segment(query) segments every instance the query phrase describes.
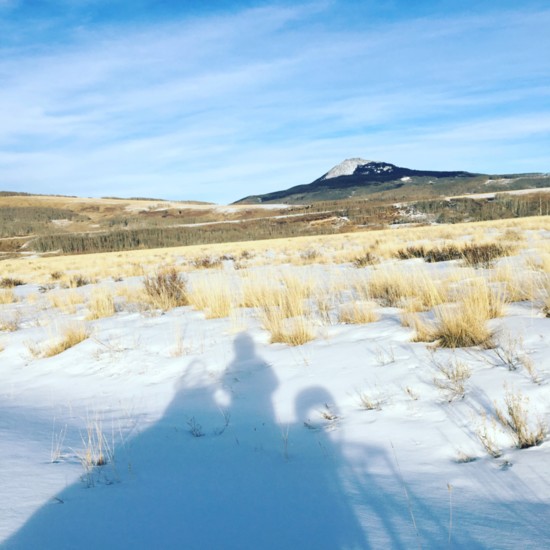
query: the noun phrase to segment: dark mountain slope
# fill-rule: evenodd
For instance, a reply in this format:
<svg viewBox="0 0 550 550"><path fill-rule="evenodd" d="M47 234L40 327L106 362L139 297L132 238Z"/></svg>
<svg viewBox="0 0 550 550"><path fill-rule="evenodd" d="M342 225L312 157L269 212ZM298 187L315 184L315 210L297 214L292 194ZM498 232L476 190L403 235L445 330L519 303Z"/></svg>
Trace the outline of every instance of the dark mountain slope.
<svg viewBox="0 0 550 550"><path fill-rule="evenodd" d="M353 158L344 161L310 184L299 185L286 190L278 191L262 195L251 195L236 202L242 204L265 203L307 203L316 201L345 199L375 194L381 197L398 199L422 197L430 197L453 194L498 191L535 187L550 186L550 177L546 174L526 174L499 176L472 173L464 171L439 171L417 170L400 167L387 163Z"/></svg>

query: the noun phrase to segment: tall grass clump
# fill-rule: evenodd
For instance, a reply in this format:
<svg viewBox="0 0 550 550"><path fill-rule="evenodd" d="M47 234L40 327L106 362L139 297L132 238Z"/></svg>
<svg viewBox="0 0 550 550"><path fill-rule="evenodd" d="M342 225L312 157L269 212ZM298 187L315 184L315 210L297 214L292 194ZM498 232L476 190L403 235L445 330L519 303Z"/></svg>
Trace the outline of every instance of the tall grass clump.
<svg viewBox="0 0 550 550"><path fill-rule="evenodd" d="M98 288L93 291L88 305L89 313L86 319L93 320L113 316L116 312L115 304L113 295L106 289L102 288Z"/></svg>
<svg viewBox="0 0 550 550"><path fill-rule="evenodd" d="M467 302L463 302L458 304L452 304L437 308L435 312L436 320L435 324L429 335L429 341L436 340L440 346L451 348L476 346L477 345L486 344L490 341L492 334L487 325L487 318L474 308Z"/></svg>
<svg viewBox="0 0 550 550"><path fill-rule="evenodd" d="M293 346L300 345L315 338L315 334L308 320L309 312L307 299L311 297L314 291L313 281L306 279L302 279L292 274L281 274L273 285L261 284L255 289L249 285L244 295L245 301L259 310L259 317L263 327L271 333L271 343L285 343Z"/></svg>
<svg viewBox="0 0 550 550"><path fill-rule="evenodd" d="M430 323L419 318L414 319L408 318L408 324L413 325L416 330L415 341L432 341L437 340L440 346L449 348L466 347L481 345L490 345L492 334L487 324L488 320L502 315L506 304L504 293L498 289L493 288L484 278L478 278L468 282L458 290L455 303L441 305L435 308L435 322Z"/></svg>
<svg viewBox="0 0 550 550"><path fill-rule="evenodd" d="M143 283L143 287L145 294L147 300L152 307L166 311L176 307L184 306L189 304L189 300L186 280L182 278L174 267L171 267L158 270L156 274L144 277Z"/></svg>
<svg viewBox="0 0 550 550"><path fill-rule="evenodd" d="M415 290L407 273L394 267L388 268L375 269L371 275L368 282L368 289L369 293L372 298L380 301L383 306L395 307L399 306L404 298L415 295Z"/></svg>
<svg viewBox="0 0 550 550"><path fill-rule="evenodd" d="M198 309L204 311L206 318L221 318L230 316L232 305L232 294L227 279L220 277L210 277L194 280L191 289L188 294L189 303Z"/></svg>
<svg viewBox="0 0 550 550"><path fill-rule="evenodd" d="M315 339L315 334L308 320L302 316L293 318L285 318L280 309L276 307L266 307L261 310L260 315L260 320L264 329L268 331L271 335L270 340L271 343L284 343L293 346L301 345Z"/></svg>
<svg viewBox="0 0 550 550"><path fill-rule="evenodd" d="M261 277L257 274L250 274L246 279L242 278L241 291L241 295L240 306L248 308L255 308L274 305L278 304L280 300L281 284L278 279L274 280Z"/></svg>
<svg viewBox="0 0 550 550"><path fill-rule="evenodd" d="M368 281L368 293L372 299L377 299L383 306L397 307L407 305L410 311L426 311L446 301L446 292L442 284L431 277L424 270L406 270L392 267L374 270Z"/></svg>
<svg viewBox="0 0 550 550"><path fill-rule="evenodd" d="M272 282L268 282L256 276L243 281L242 292L243 297L241 303L245 307L251 307L263 309L271 307L277 308L280 315L284 318L291 318L307 315L307 305L306 301L313 295L315 289L313 280L308 279L304 279L289 273L285 273L277 275L275 279L270 278Z"/></svg>

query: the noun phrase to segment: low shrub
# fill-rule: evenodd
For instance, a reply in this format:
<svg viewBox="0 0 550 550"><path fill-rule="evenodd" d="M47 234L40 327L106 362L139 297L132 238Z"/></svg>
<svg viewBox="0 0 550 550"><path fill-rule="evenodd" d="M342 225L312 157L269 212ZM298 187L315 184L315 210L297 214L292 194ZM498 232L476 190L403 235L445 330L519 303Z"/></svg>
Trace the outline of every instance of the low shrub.
<svg viewBox="0 0 550 550"><path fill-rule="evenodd" d="M70 277L69 282L69 286L72 288L76 288L81 287L87 285L91 283L91 280L85 277L84 275L80 274L75 274Z"/></svg>
<svg viewBox="0 0 550 550"><path fill-rule="evenodd" d="M463 257L461 247L455 244L448 244L438 247L428 247L424 245L412 245L397 251L397 257L400 259L423 258L426 262L431 263L462 259Z"/></svg>
<svg viewBox="0 0 550 550"><path fill-rule="evenodd" d="M397 251L396 255L399 259L422 258L428 263L432 263L462 259L467 264L473 267L490 267L495 260L499 258L513 253L514 248L511 244L489 243L470 243L462 244L451 243L443 245L431 247L424 245L412 245Z"/></svg>
<svg viewBox="0 0 550 550"><path fill-rule="evenodd" d="M166 311L173 308L188 305L189 301L187 289L187 282L180 275L174 267L170 267L159 270L156 274L144 277L143 284L146 297L152 307Z"/></svg>
<svg viewBox="0 0 550 550"><path fill-rule="evenodd" d="M487 268L491 266L495 260L501 257L509 255L513 253L514 247L508 244L492 243L467 243L462 250L462 256L467 264L473 267L483 267Z"/></svg>
<svg viewBox="0 0 550 550"><path fill-rule="evenodd" d="M369 251L367 251L360 256L356 257L353 261L353 265L358 268L362 268L379 263L379 258Z"/></svg>
<svg viewBox="0 0 550 550"><path fill-rule="evenodd" d="M22 280L15 278L7 277L3 277L0 281L0 288L13 288L17 286L20 286L25 284Z"/></svg>
<svg viewBox="0 0 550 550"><path fill-rule="evenodd" d="M205 256L195 258L192 262L192 266L197 269L205 269L222 268L222 260L221 258Z"/></svg>

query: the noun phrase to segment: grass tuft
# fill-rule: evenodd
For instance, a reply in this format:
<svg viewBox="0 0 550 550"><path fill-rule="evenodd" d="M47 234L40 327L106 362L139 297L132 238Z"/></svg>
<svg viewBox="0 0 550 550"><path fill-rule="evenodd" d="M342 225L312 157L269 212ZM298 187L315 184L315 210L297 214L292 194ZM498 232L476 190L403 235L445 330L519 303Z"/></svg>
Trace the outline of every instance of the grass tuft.
<svg viewBox="0 0 550 550"><path fill-rule="evenodd" d="M347 324L365 324L377 321L379 318L379 314L375 311L376 304L369 302L358 302L354 301L354 302L342 305L338 313L338 318L339 322Z"/></svg>
<svg viewBox="0 0 550 550"><path fill-rule="evenodd" d="M3 277L0 281L0 288L13 288L17 286L20 286L25 284L22 280L14 278L8 277Z"/></svg>
<svg viewBox="0 0 550 550"><path fill-rule="evenodd" d="M9 304L17 302L17 298L13 290L0 290L0 304Z"/></svg>
<svg viewBox="0 0 550 550"><path fill-rule="evenodd" d="M194 280L193 284L188 296L190 304L196 308L203 311L207 319L228 317L232 309L232 298L230 288L226 279L220 276Z"/></svg>
<svg viewBox="0 0 550 550"><path fill-rule="evenodd" d="M260 317L262 325L271 335L270 343L285 343L292 346L296 346L304 344L314 339L315 335L310 324L306 318L302 316L291 318L286 318L281 310L276 307L266 307L261 310Z"/></svg>
<svg viewBox="0 0 550 550"><path fill-rule="evenodd" d="M189 303L186 280L182 278L173 266L168 268L160 269L156 274L144 277L143 284L146 298L152 307L166 311L178 307L188 305Z"/></svg>
<svg viewBox="0 0 550 550"><path fill-rule="evenodd" d="M116 310L113 296L106 288L97 288L93 291L88 307L90 312L86 319L92 320L109 317L115 314Z"/></svg>
<svg viewBox="0 0 550 550"><path fill-rule="evenodd" d="M87 327L82 324L75 324L77 325L72 325L65 328L61 337L54 343L45 349L41 356L45 357L51 357L59 354L74 346L88 338L90 333Z"/></svg>
<svg viewBox="0 0 550 550"><path fill-rule="evenodd" d="M501 409L495 405L495 411L498 421L511 433L515 440L517 447L521 449L532 447L541 444L546 436L547 428L545 424L539 419L534 426L529 417L529 411L528 407L529 399L519 391L515 393L509 390L505 393L504 402L505 408Z"/></svg>

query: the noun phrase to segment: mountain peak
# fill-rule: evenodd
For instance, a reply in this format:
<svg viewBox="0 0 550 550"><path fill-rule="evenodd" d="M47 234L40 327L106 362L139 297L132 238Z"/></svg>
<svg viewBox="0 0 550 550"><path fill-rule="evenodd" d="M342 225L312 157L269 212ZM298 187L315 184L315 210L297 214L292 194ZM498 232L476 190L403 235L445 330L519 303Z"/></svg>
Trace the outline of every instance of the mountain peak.
<svg viewBox="0 0 550 550"><path fill-rule="evenodd" d="M361 159L363 158L351 158L345 160L339 164L335 166L324 175L322 179L329 179L347 175L351 175L354 173L358 166L366 165L376 161Z"/></svg>

